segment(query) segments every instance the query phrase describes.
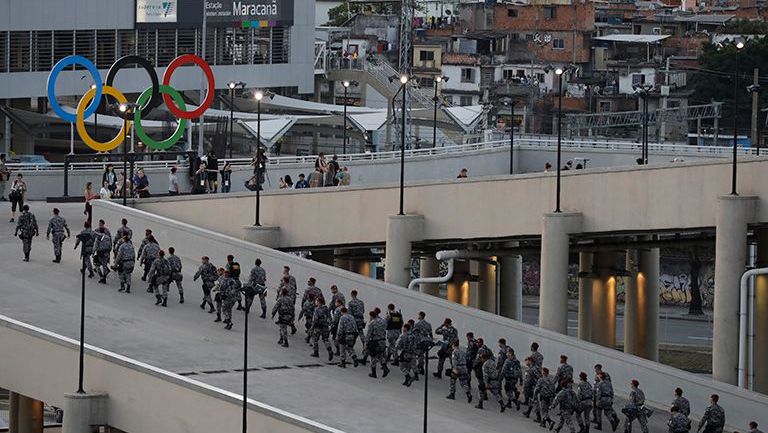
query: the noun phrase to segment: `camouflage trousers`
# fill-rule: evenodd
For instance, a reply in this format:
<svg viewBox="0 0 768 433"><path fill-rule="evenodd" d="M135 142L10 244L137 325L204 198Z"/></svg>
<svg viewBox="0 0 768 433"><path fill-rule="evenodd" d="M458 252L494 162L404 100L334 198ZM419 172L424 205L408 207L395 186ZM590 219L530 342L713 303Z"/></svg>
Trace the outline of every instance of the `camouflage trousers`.
<svg viewBox="0 0 768 433"><path fill-rule="evenodd" d="M402 373L406 376L417 377L418 375L416 355L413 353L405 354L407 353L401 353L399 361L399 367Z"/></svg>
<svg viewBox="0 0 768 433"><path fill-rule="evenodd" d="M222 310L225 322L231 322L232 316L232 311L235 304L239 298L232 296L230 296L222 300Z"/></svg>
<svg viewBox="0 0 768 433"><path fill-rule="evenodd" d="M346 361L348 355L351 359L356 359L357 357L354 347L357 339L357 334L346 334L344 335L340 335L337 341L340 343L340 355L342 361Z"/></svg>
<svg viewBox="0 0 768 433"><path fill-rule="evenodd" d="M134 267L134 263L130 261L130 265L126 264L121 265L118 269L118 273L121 284L130 287L131 285L131 278Z"/></svg>
<svg viewBox="0 0 768 433"><path fill-rule="evenodd" d="M174 273L171 278L171 281L175 282L179 295L183 295L182 277L182 273ZM169 284L170 286L170 281Z"/></svg>
<svg viewBox="0 0 768 433"><path fill-rule="evenodd" d="M580 407L581 411L577 415L579 418L579 424L589 426L591 421L590 416L593 406L592 400L585 400L580 403Z"/></svg>
<svg viewBox="0 0 768 433"><path fill-rule="evenodd" d="M373 340L366 343L368 357L369 355L371 359L371 367L375 368L377 364L386 365L386 343L384 339L378 340Z"/></svg>
<svg viewBox="0 0 768 433"><path fill-rule="evenodd" d="M602 415L605 414L606 418L613 422L618 422L618 417L614 409L612 404L598 404L595 409L595 416L597 424L600 425L602 424Z"/></svg>
<svg viewBox="0 0 768 433"><path fill-rule="evenodd" d="M626 417L625 428L625 433L631 433L632 429L632 425L635 420L637 420L643 433L648 433L647 420L646 414L643 408L641 407L635 410L625 413Z"/></svg>
<svg viewBox="0 0 768 433"><path fill-rule="evenodd" d="M501 383L497 380L490 381L486 381L485 386L486 390L491 393L495 400L501 404L503 404L503 400L501 396Z"/></svg>
<svg viewBox="0 0 768 433"><path fill-rule="evenodd" d="M517 378L504 379L504 390L506 393L508 401L518 401L520 396L520 392L517 386L519 379Z"/></svg>
<svg viewBox="0 0 768 433"><path fill-rule="evenodd" d="M109 264L110 259L109 250L105 252L101 252L97 253L94 257L94 262L96 269L100 276L104 278L110 273Z"/></svg>
<svg viewBox="0 0 768 433"><path fill-rule="evenodd" d="M152 285L154 295L159 296L165 299L168 297L168 293L170 285L170 281L160 282L154 280Z"/></svg>
<svg viewBox="0 0 768 433"><path fill-rule="evenodd" d="M560 431L565 424L571 433L577 433L576 424L580 428L577 430L581 431L583 425L580 416L572 410L561 410L559 416L559 420L554 430Z"/></svg>
<svg viewBox="0 0 768 433"><path fill-rule="evenodd" d="M316 353L319 349L319 340L322 340L325 347L327 351L331 351L331 345L329 339L330 331L326 326L321 328L313 328L312 331L311 341L312 343L313 349Z"/></svg>
<svg viewBox="0 0 768 433"><path fill-rule="evenodd" d="M396 345L398 339L401 334L401 330L386 330L387 348L387 359L395 360L397 356Z"/></svg>
<svg viewBox="0 0 768 433"><path fill-rule="evenodd" d="M65 233L61 232L56 232L52 234L51 239L53 245L53 249L55 257L61 257L62 253L62 247L63 243L66 238Z"/></svg>
<svg viewBox="0 0 768 433"><path fill-rule="evenodd" d="M24 237L26 238L21 238L22 242L23 252L26 258L27 257L28 257L31 251L32 241L32 237L28 238Z"/></svg>
<svg viewBox="0 0 768 433"><path fill-rule="evenodd" d="M451 347L444 344L438 351L437 354L438 355L437 370L439 372L443 371L446 359L451 358L452 351Z"/></svg>
<svg viewBox="0 0 768 433"><path fill-rule="evenodd" d="M550 419L549 414L550 407L553 399L552 395L546 397L539 395L537 399L538 401L538 407L536 411L537 415L543 420Z"/></svg>
<svg viewBox="0 0 768 433"><path fill-rule="evenodd" d="M451 394L455 394L456 388L456 382L458 381L461 387L466 394L471 394L470 382L470 378L469 373L466 369L457 369L459 370L454 370L450 376L449 387L449 391Z"/></svg>

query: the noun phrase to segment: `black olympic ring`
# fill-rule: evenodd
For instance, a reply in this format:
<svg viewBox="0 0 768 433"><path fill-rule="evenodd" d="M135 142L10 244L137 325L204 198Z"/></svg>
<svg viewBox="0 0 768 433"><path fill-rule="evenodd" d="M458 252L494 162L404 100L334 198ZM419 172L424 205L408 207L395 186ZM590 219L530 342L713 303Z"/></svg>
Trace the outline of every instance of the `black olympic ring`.
<svg viewBox="0 0 768 433"><path fill-rule="evenodd" d="M112 87L114 79L121 68L128 65L138 65L146 71L150 78L152 85L152 93L150 98L145 107L138 107L145 119L155 107L156 108L164 102L160 90L160 85L158 77L152 64L146 59L142 57L134 55L128 55L122 57L115 61L109 69L106 76L105 85ZM110 96L104 94L104 98L109 101Z"/></svg>

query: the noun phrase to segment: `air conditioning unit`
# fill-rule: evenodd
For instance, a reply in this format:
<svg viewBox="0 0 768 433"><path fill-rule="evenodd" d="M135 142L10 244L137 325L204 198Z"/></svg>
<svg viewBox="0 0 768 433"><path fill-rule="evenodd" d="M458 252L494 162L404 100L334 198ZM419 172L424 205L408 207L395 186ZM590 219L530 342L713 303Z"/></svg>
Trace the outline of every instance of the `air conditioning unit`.
<svg viewBox="0 0 768 433"><path fill-rule="evenodd" d="M661 96L669 96L670 92L670 87L672 87L667 85L663 85L661 86L660 87L660 92Z"/></svg>

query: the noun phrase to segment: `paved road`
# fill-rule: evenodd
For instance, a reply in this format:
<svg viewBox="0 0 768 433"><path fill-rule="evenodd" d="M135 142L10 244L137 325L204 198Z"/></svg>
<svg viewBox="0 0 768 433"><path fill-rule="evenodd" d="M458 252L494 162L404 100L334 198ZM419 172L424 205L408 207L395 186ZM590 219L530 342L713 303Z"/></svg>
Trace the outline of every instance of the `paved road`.
<svg viewBox="0 0 768 433"><path fill-rule="evenodd" d="M233 370L241 368L243 315L238 312L234 317L235 329L226 332L220 324L213 324L213 316L199 309L200 288L190 280L197 253L183 251L188 302L180 306L174 293L168 308L155 307L153 297L144 292L145 285L135 279L134 294L118 294L116 276L110 274L108 286L97 284L95 279L87 280L87 341L91 344L238 393L241 389L241 373ZM302 342L300 333L290 339L291 347L287 349L276 346L277 330L272 322L254 317L250 329L250 367L257 369L249 374L249 397L349 432L415 432L421 429L423 405L423 381L408 389L401 386L402 377L398 370L385 379L369 379L365 368L343 370L326 362L309 357L310 349ZM0 275L4 276L0 289L0 313L73 338L77 338L80 282L77 253L73 251L74 239L66 240L62 265L51 264L51 246L42 236L34 241L31 263L23 263L20 242L11 236L14 227L5 220L0 223ZM430 431L446 433L476 431L495 433L526 433L542 431L515 411L499 414L495 404L487 404L483 412L461 401L446 401L447 380L430 380ZM63 212L73 229L81 224L81 205L62 205ZM33 203L43 233L51 206ZM651 432L666 432L664 414L658 412L651 420ZM76 384L76 372L72 371L73 390ZM214 263L222 263L223 259L216 257Z"/></svg>

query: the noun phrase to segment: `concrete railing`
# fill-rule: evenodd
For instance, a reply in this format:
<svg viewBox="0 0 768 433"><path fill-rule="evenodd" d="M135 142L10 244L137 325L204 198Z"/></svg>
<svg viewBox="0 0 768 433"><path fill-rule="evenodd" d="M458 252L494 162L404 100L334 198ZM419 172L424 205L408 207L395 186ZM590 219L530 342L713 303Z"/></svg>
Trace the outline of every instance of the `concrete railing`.
<svg viewBox="0 0 768 433"><path fill-rule="evenodd" d="M601 363L612 376L616 393L625 397L628 393L630 380L636 378L640 381L650 404L664 410L668 409L674 388L679 385L692 400L692 416L697 420L706 408L708 395L716 392L731 424L742 425L768 408L768 397L617 351L438 298L361 276L350 272L227 236L171 219L107 202L94 205L95 218L104 218L108 226L116 226L124 216L137 233L149 227L162 246L172 244L185 260L197 262L201 255L209 255L214 263L222 263L228 254L236 255L241 263L250 263L257 257L261 257L268 276L268 287L275 287L283 265L289 265L298 282L313 276L322 288L336 283L344 294L355 288L369 310L376 306L383 307L390 303L401 306L406 317L413 317L419 311L425 311L429 320L434 324L442 322L443 318L450 317L461 335L470 330L490 343L503 336L519 354L524 354L532 340L540 343L546 366L555 369L559 354L567 354L576 372L583 371L590 372L594 363Z"/></svg>
<svg viewBox="0 0 768 433"><path fill-rule="evenodd" d="M84 384L89 392L107 394L108 424L122 431L131 432L195 433L239 431L241 416L241 396L140 362L96 347L86 346ZM5 349L0 359L0 387L61 407L64 403L64 395L76 389L78 365L78 343L74 340L0 315L0 341ZM253 431L296 433L344 433L338 430L259 402L249 400L248 425L259 426Z"/></svg>

